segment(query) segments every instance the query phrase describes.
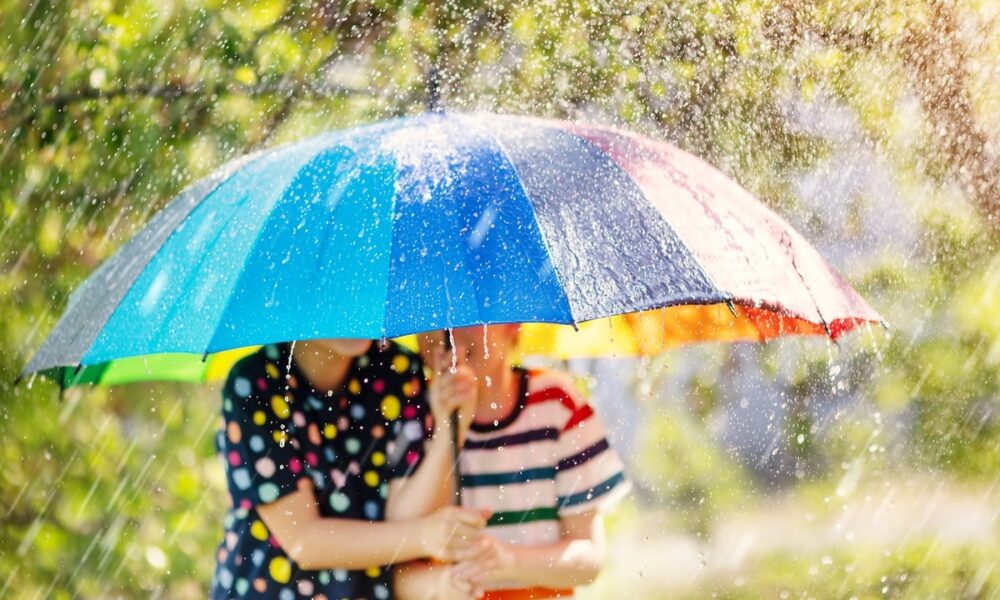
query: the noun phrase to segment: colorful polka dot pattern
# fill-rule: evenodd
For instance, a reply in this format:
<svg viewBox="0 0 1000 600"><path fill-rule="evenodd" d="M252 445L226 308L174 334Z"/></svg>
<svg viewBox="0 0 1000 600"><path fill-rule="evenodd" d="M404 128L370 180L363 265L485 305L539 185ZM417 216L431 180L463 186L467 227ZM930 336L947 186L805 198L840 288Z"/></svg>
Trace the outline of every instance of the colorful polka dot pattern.
<svg viewBox="0 0 1000 600"><path fill-rule="evenodd" d="M339 394L317 393L289 357L289 345L269 345L238 363L230 374L223 392L223 423L216 440L225 467L232 506L225 519L223 540L217 551L217 565L212 584L212 598L276 598L280 600L361 598L382 599L391 597L391 572L384 567L357 571L334 570L312 571L300 569L284 552L255 509L297 489L297 480L308 476L314 484L323 516L381 521L390 478L408 475L419 463L431 421L424 394L424 384L419 357L392 343L383 349L374 343L368 353L354 360Z"/></svg>

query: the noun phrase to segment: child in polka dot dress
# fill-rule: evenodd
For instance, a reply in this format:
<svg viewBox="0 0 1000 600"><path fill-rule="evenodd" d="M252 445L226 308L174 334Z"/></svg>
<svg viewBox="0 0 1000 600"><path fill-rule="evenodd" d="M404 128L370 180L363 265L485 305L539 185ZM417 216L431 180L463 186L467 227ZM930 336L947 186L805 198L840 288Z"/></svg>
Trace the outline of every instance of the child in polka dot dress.
<svg viewBox="0 0 1000 600"><path fill-rule="evenodd" d="M470 545L489 513L446 506L451 486L450 452L451 426L446 414L473 401L472 381L461 373L441 375L446 381L432 391L429 405L420 358L392 342L384 345L365 340L316 340L294 344L268 345L234 365L223 390L223 426L216 441L224 462L232 505L226 516L211 588L212 598L341 599L384 599L392 596L390 563L428 556L449 561Z"/></svg>

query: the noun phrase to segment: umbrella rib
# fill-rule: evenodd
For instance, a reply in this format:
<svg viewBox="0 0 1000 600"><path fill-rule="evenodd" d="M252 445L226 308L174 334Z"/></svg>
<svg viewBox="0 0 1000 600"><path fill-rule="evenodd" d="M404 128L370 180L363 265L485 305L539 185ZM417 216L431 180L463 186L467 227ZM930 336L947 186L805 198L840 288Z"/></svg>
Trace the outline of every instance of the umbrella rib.
<svg viewBox="0 0 1000 600"><path fill-rule="evenodd" d="M781 245L784 249L791 263L792 269L796 274L806 292L814 305L816 312L827 335L830 339L834 339L830 326L821 309L811 288L799 269L796 261L796 257L792 247L792 240L788 232L782 232Z"/></svg>
<svg viewBox="0 0 1000 600"><path fill-rule="evenodd" d="M259 158L266 152L262 150L244 156L232 161L225 167L217 182L197 200L193 202L182 219L165 237L149 257L130 283L126 285L112 310L104 320L101 326L87 345L86 350L81 353L76 363L78 367L82 365L83 358L89 354L105 326L134 287L139 278L155 257L158 252L168 243L183 223L187 221L191 214L222 186L233 178L242 168ZM213 173L189 185L175 201L178 201L200 184L217 176ZM26 366L22 375L39 369L31 367L35 359L48 341L47 339ZM82 334L78 327L74 333L74 340ZM156 218L155 215L152 220L146 224L147 228ZM126 246L136 239L133 238L126 242ZM146 230L145 226L137 236L141 234ZM97 275L101 267L92 274ZM56 367L61 365L51 365Z"/></svg>
<svg viewBox="0 0 1000 600"><path fill-rule="evenodd" d="M395 190L391 198L391 206L389 212L389 217L392 221L390 232L389 257L389 264L386 269L385 284L383 291L383 304L381 334L382 338L386 338L388 330L389 308L389 288L393 273L393 269L392 262L397 242L396 225L396 211L399 192Z"/></svg>
<svg viewBox="0 0 1000 600"><path fill-rule="evenodd" d="M202 351L206 354L217 351L232 349L226 348L212 349L212 345L218 334L223 319L226 315L234 298L234 292L244 275L247 264L257 245L257 241L264 235L267 222L280 203L287 200L285 196L288 190L297 180L297 176L291 178L281 191L269 209L268 214L262 221L246 253L243 257L240 268L236 273L236 277L229 295L221 309L206 346ZM300 173L322 157L327 148L319 147L304 163L304 167L299 170ZM261 343L279 342L288 340L266 340Z"/></svg>
<svg viewBox="0 0 1000 600"><path fill-rule="evenodd" d="M572 304L567 293L563 278L553 259L553 255L550 244L542 227L538 227L538 233L547 255L546 257L551 266L566 305L574 329L578 329L578 321L574 313ZM499 137L489 131L490 136L496 144L501 154L509 165L515 177L518 186L527 201L526 203L533 219L538 223L538 218L522 179L516 165Z"/></svg>
<svg viewBox="0 0 1000 600"><path fill-rule="evenodd" d="M583 144L595 150L605 157L627 177L635 183L635 188L650 210L676 238L695 265L710 285L723 296L723 301L730 305L731 311L734 297L731 291L719 285L716 279L693 248L666 216L660 207L639 183L633 174L610 153L602 149L589 138L571 129L546 123L539 128L570 134ZM665 304L655 304L644 310L654 310L677 304L673 302ZM625 135L612 127L597 127L597 129L604 129L620 136ZM674 169L669 169L673 179L677 180L677 174ZM700 204L705 204L700 198L695 198ZM681 306L689 302L680 302Z"/></svg>
<svg viewBox="0 0 1000 600"><path fill-rule="evenodd" d="M217 350L212 350L212 345L218 333L223 320L227 313L234 297L234 292L238 285L245 271L251 255L253 254L258 241L264 233L267 218L264 218L253 239L242 259L240 267L236 272L235 281L228 297L220 310L214 326L212 327L211 334L202 352L206 355ZM289 186L286 186L272 206L270 211L273 211L284 195ZM285 340L267 340L266 343ZM224 229L220 228L220 237L223 230Z"/></svg>
<svg viewBox="0 0 1000 600"><path fill-rule="evenodd" d="M214 248L225 231L225 227L219 227L215 235L211 244L201 256L198 261L197 267L191 271L192 274L197 273L211 254L210 250ZM229 304L228 300L219 314L219 320L213 328L209 341L205 348L193 351L201 354L205 361L209 352L209 347L217 332L219 323L224 315ZM172 321L178 307L176 302L174 303L169 313L162 323L160 329L157 333L157 337L159 338ZM243 258L242 265L236 275L238 283L239 276L245 268L247 259L252 252L256 242L261 234L263 227L261 227L254 239L254 243L250 245L247 253ZM234 210L227 225L236 217L238 211Z"/></svg>
<svg viewBox="0 0 1000 600"><path fill-rule="evenodd" d="M701 206L704 211L720 224L720 228L732 245L736 245L734 236L729 229L721 225L721 220L717 213L719 207L712 206L703 196L706 192L702 184L698 181L690 179L688 175L669 162L664 162L660 165L668 175L672 181L689 191L691 198ZM821 313L813 295L798 270L794 262L794 256L786 250L786 253L791 261L793 269L803 285L825 329L828 329L826 322ZM732 217L731 221L748 234L747 239L756 242L756 237L743 219L738 217L731 211L726 211ZM795 314L779 303L775 311L780 317L782 313L809 321L811 320L803 315ZM734 296L731 290L723 290L732 300ZM741 256L748 266L752 266L747 256ZM778 232L782 238L788 233L780 228ZM678 232L678 238L684 239ZM758 304L750 300L755 306ZM791 227L785 223L785 227Z"/></svg>

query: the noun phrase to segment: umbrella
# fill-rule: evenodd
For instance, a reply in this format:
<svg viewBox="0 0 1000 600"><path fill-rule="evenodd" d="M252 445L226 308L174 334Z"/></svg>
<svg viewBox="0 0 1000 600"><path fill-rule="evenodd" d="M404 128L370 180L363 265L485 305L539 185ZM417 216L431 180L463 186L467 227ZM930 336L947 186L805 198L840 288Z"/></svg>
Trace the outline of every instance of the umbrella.
<svg viewBox="0 0 1000 600"><path fill-rule="evenodd" d="M329 133L239 158L184 191L84 282L71 298L67 310L21 374L44 372L69 385L81 380L106 381L115 360L168 353L201 359L213 353L276 341L322 338L388 338L417 332L479 324L522 322L572 325L642 311L660 311L642 323L663 325L662 334L684 314L690 324L680 328L689 339L762 339L793 333L839 336L860 325L882 320L791 226L712 166L670 145L611 128L514 116L433 112ZM159 372L146 360L131 366L132 377ZM208 368L185 371L190 379L205 377Z"/></svg>

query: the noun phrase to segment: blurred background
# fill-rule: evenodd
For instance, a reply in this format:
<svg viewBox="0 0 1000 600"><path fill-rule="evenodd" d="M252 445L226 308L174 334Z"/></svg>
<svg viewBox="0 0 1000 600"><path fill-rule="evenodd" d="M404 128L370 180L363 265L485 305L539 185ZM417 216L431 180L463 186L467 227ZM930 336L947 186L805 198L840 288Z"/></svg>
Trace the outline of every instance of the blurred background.
<svg viewBox="0 0 1000 600"><path fill-rule="evenodd" d="M212 447L220 400L217 388L163 384L59 390L45 379L13 385L13 379L59 317L73 288L183 187L239 154L331 129L424 110L429 72L437 71L444 107L579 119L619 126L672 142L712 162L793 223L891 324L890 330L855 332L838 345L799 338L762 345L692 345L649 359L610 358L564 362L587 386L637 484L634 493L608 517L609 565L583 598L1000 598L1000 319L1000 147L1000 6L991 0L847 0L428 2L418 0L96 1L0 0L0 598L192 598L206 595L226 501L222 466Z"/></svg>

